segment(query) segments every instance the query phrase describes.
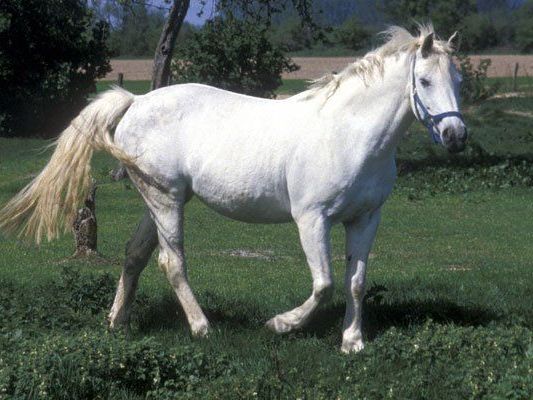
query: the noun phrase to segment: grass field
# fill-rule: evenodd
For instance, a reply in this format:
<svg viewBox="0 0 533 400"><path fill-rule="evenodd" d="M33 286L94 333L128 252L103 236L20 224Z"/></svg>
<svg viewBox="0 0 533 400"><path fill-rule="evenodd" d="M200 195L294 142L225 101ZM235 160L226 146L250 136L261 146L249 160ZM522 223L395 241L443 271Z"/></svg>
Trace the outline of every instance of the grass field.
<svg viewBox="0 0 533 400"><path fill-rule="evenodd" d="M226 220L193 199L186 208L186 247L191 283L214 328L208 340L192 340L168 283L152 259L141 279L129 338L107 332L105 318L120 269L124 245L143 213L143 203L129 182L111 182L107 173L116 163L104 154L97 154L92 167L98 183L97 206L101 259L72 260L73 242L71 236L37 247L0 236L0 398L102 398L125 399L223 398L380 399L530 398L533 391L533 245L533 119L509 112L532 110L533 97L493 99L466 111L474 144L461 156L451 157L432 145L420 127L415 127L400 147L401 173L395 191L387 203L371 258L364 312L364 330L367 346L362 353L348 356L339 353L344 302L342 290L343 266L343 233L338 226L333 233L333 266L337 285L333 299L303 332L277 337L262 326L267 319L302 302L310 293L311 281L294 225L250 225ZM46 162L51 151L39 151L46 143L40 140L0 139L0 205L17 192ZM126 85L129 89L142 92L144 87Z"/></svg>
<svg viewBox="0 0 533 400"><path fill-rule="evenodd" d="M301 79L292 79L288 80L284 80L282 85L277 91L278 94L295 94L304 90L307 86L307 80ZM150 87L150 81L124 81L124 87L133 93L138 94L143 94L149 91ZM97 91L100 92L109 88L115 83L111 81L98 81L97 84Z"/></svg>
<svg viewBox="0 0 533 400"><path fill-rule="evenodd" d="M292 95L303 91L307 88L309 81L305 79L284 79L281 87L278 88L277 93L280 95ZM125 81L124 84L125 88L135 94L143 94L149 91L150 85L150 81ZM513 90L513 79L511 78L501 77L503 78L489 78L488 81L490 85L498 85L501 91L507 92ZM516 85L516 89L519 91L532 93L533 89L533 77L518 77ZM115 82L109 81L100 81L96 83L98 92L108 89Z"/></svg>

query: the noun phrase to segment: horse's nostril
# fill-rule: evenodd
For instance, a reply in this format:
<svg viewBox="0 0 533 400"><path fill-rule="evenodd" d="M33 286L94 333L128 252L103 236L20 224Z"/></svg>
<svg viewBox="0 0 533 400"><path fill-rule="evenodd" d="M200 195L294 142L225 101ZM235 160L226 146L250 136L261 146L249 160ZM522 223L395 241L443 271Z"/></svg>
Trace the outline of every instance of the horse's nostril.
<svg viewBox="0 0 533 400"><path fill-rule="evenodd" d="M443 139L447 140L449 139L451 134L451 130L449 128L445 128L447 129L444 129L442 133Z"/></svg>

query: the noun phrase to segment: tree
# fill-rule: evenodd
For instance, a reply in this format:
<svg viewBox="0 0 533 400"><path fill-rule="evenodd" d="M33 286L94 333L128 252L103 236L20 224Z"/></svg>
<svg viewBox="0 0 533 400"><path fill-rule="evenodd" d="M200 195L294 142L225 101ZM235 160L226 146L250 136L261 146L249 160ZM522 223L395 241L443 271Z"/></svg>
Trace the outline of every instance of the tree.
<svg viewBox="0 0 533 400"><path fill-rule="evenodd" d="M411 29L416 29L416 22L425 22L432 21L437 32L441 35L446 38L458 29L463 18L477 11L476 0L383 0L383 5L382 10L390 22L404 26Z"/></svg>
<svg viewBox="0 0 533 400"><path fill-rule="evenodd" d="M313 45L313 36L309 27L302 26L301 21L296 17L289 17L273 27L272 28L271 36L273 43L281 46L284 50L292 52L293 51L297 51L309 48Z"/></svg>
<svg viewBox="0 0 533 400"><path fill-rule="evenodd" d="M155 89L166 86L170 83L170 65L176 41L185 17L190 5L190 0L173 0L167 19L163 28L155 54L151 88Z"/></svg>
<svg viewBox="0 0 533 400"><path fill-rule="evenodd" d="M7 136L22 135L27 136L32 135L49 136L59 133L74 115L85 105L88 94L94 91L96 79L103 76L110 71L109 60L109 53L106 43L109 28L105 22L95 21L84 0L11 0L0 4L0 135Z"/></svg>
<svg viewBox="0 0 533 400"><path fill-rule="evenodd" d="M337 42L348 48L352 50L358 50L366 46L370 37L370 34L368 30L364 28L357 17L352 17L348 19L340 26L333 32Z"/></svg>
<svg viewBox="0 0 533 400"><path fill-rule="evenodd" d="M166 19L163 11L158 9L150 10L143 4L133 4L127 7L123 6L124 9L117 18L120 18L116 28L112 30L109 39L114 55L129 56L137 57L142 56L152 56L157 45L161 31Z"/></svg>
<svg viewBox="0 0 533 400"><path fill-rule="evenodd" d="M281 72L286 71L295 71L297 66L284 56L280 46L276 46L270 41L264 28L252 22L228 16L224 18L219 17L207 22L202 30L196 33L184 46L178 47L173 68L174 75L176 82L195 82L208 84L236 92L262 97L272 97L276 88L281 85Z"/></svg>
<svg viewBox="0 0 533 400"><path fill-rule="evenodd" d="M309 26L313 32L320 32L312 17L311 6L312 0L218 0L215 2L217 11L220 15L237 15L240 20L245 20L254 23L258 26L269 27L272 21L273 16L279 14L290 5L296 10L304 26ZM190 4L189 0L173 0L167 21L163 29L154 60L154 66L152 84L152 89L168 85L170 81L170 65L177 37ZM206 0L200 0L205 6ZM165 0L168 4L171 0Z"/></svg>
<svg viewBox="0 0 533 400"><path fill-rule="evenodd" d="M520 51L526 53L533 52L533 0L528 0L519 10L515 11L516 19L516 30L515 37L517 46Z"/></svg>
<svg viewBox="0 0 533 400"><path fill-rule="evenodd" d="M496 46L499 43L500 37L499 33L489 15L479 14L472 14L464 18L461 25L460 32L460 50L463 51L482 50Z"/></svg>

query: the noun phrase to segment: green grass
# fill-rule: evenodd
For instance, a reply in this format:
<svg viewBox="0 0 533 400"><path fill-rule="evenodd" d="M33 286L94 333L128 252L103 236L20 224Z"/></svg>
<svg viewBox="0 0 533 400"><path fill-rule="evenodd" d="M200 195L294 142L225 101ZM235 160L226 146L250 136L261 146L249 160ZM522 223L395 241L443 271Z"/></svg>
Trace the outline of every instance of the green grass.
<svg viewBox="0 0 533 400"><path fill-rule="evenodd" d="M311 293L311 279L294 225L250 225L224 219L194 199L186 206L185 241L191 284L213 325L212 335L206 340L192 340L169 285L152 258L141 279L129 340L106 333L104 319L120 269L125 244L143 213L143 203L129 182L110 182L108 172L116 162L100 153L93 159L93 172L99 184L97 195L99 249L106 260L72 260L73 241L70 235L38 247L0 236L0 397L7 393L27 398L31 389L64 393L63 398L100 398L141 399L150 391L152 398L363 398L528 398L533 388L532 373L533 217L533 187L523 185L495 190L482 189L456 190L448 180L448 192L423 188L413 196L412 178L401 176L393 194L384 207L382 222L371 256L364 313L364 331L367 347L361 354L346 356L339 353L344 302L343 289L343 233L340 227L333 229L332 250L336 287L333 300L321 310L309 327L295 334L275 336L264 329L264 321L299 304ZM468 110L474 137L498 155L532 153L531 119L506 116L501 110L515 107L527 110L532 99L498 99ZM50 151L38 152L46 143L40 140L0 139L0 205L16 193L48 160ZM407 160L426 159L435 151L419 128L402 145L400 156ZM421 175L418 179L435 188L442 184L430 173ZM238 257L235 251L245 249L262 257Z"/></svg>
<svg viewBox="0 0 533 400"><path fill-rule="evenodd" d="M500 92L509 92L514 90L514 81L512 77L493 77L488 79L489 84L497 84ZM527 76L519 76L516 80L516 91L529 92L533 92L533 77Z"/></svg>
<svg viewBox="0 0 533 400"><path fill-rule="evenodd" d="M289 79L287 80L283 80L282 86L277 89L276 93L281 94L288 94L290 95L298 93L307 89L308 81L303 79ZM147 93L150 89L150 81L130 81L126 80L128 81L124 81L124 88L135 94L143 94ZM98 81L96 85L97 93L108 89L116 83L112 81Z"/></svg>
<svg viewBox="0 0 533 400"><path fill-rule="evenodd" d="M150 89L151 81L145 80L140 81L136 81L126 80L123 85L125 89L135 94L143 94L147 93ZM96 88L98 93L109 89L112 85L116 85L116 82L112 81L98 81L96 84Z"/></svg>
<svg viewBox="0 0 533 400"><path fill-rule="evenodd" d="M306 90L309 84L309 80L303 79L284 79L281 86L277 89L276 93L284 95L293 95ZM127 81L124 81L124 88L136 94L143 94L148 92L150 88L150 81ZM513 88L513 82L512 78L488 78L488 84L497 84L500 92L510 92ZM531 92L533 89L533 77L519 77L517 80L517 91ZM98 81L96 85L97 89L97 93L109 89L111 85L116 83L112 81Z"/></svg>
<svg viewBox="0 0 533 400"><path fill-rule="evenodd" d="M299 93L306 90L309 84L309 80L303 79L284 79L282 85L282 86L277 89L277 94L286 94L291 95Z"/></svg>

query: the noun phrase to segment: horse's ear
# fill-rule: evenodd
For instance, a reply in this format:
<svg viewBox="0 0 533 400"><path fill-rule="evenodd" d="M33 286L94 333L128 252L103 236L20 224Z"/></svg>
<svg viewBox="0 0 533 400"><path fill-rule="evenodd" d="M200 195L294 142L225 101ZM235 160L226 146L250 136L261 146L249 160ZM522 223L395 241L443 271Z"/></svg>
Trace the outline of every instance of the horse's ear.
<svg viewBox="0 0 533 400"><path fill-rule="evenodd" d="M459 39L458 31L455 31L450 37L448 40L448 43L451 48L458 51L460 38Z"/></svg>
<svg viewBox="0 0 533 400"><path fill-rule="evenodd" d="M421 47L421 53L423 58L425 58L429 56L433 47L434 35L434 33L430 33L425 37Z"/></svg>

